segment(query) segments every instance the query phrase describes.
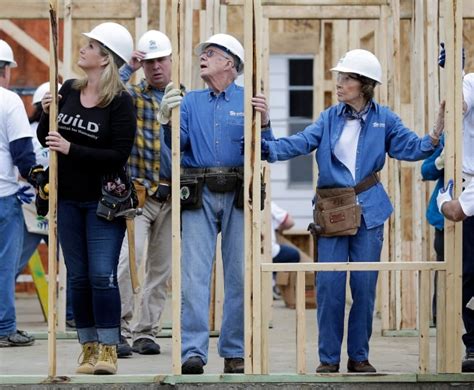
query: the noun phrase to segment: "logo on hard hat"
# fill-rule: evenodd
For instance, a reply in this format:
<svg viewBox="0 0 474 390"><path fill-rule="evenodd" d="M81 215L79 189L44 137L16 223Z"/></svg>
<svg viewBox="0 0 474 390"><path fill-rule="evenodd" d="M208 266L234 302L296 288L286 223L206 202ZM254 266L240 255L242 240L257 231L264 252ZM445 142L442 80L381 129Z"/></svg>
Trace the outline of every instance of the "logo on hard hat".
<svg viewBox="0 0 474 390"><path fill-rule="evenodd" d="M158 46L155 40L149 40L149 49L152 50L158 50Z"/></svg>

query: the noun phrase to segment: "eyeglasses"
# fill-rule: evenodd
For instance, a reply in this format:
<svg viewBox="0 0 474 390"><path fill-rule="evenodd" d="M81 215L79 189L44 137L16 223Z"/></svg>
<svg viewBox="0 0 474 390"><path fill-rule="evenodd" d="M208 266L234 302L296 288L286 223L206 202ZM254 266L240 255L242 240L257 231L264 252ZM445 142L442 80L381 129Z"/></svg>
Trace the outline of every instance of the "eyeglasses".
<svg viewBox="0 0 474 390"><path fill-rule="evenodd" d="M207 49L200 54L202 55L206 55L206 57L210 58L214 56L215 55L219 55L229 60L230 60L230 57L227 56L219 52L218 52L213 49Z"/></svg>
<svg viewBox="0 0 474 390"><path fill-rule="evenodd" d="M352 80L353 81L358 81L357 77L353 75L345 73L338 73L337 78L337 83L344 84L348 83Z"/></svg>

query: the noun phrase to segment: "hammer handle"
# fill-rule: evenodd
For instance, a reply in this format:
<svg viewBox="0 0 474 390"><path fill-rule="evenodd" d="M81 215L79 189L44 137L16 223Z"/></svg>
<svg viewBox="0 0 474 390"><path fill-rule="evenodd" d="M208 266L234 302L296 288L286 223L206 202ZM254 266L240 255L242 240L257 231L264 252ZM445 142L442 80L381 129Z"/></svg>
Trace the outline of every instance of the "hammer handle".
<svg viewBox="0 0 474 390"><path fill-rule="evenodd" d="M140 287L137 270L136 263L135 240L135 226L134 219L130 218L126 218L127 235L128 239L129 257L129 267L132 287L133 293L136 294L140 291Z"/></svg>

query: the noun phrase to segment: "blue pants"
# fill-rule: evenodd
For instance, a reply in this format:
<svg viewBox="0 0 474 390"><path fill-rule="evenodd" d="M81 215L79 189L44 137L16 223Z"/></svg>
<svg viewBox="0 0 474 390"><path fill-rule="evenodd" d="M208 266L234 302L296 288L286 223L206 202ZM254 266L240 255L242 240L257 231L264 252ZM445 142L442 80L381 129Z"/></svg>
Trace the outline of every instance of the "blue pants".
<svg viewBox="0 0 474 390"><path fill-rule="evenodd" d="M280 244L280 250L279 252L272 260L273 263L295 263L300 261L300 255L297 249L289 245Z"/></svg>
<svg viewBox="0 0 474 390"><path fill-rule="evenodd" d="M20 203L16 195L11 195L4 197L0 197L0 336L6 336L16 332L15 291L15 277L19 262L23 240L23 231L24 219Z"/></svg>
<svg viewBox="0 0 474 390"><path fill-rule="evenodd" d="M58 230L60 242L64 253L65 261L69 277L73 312L80 344L95 341L109 345L118 344L120 335L120 318L121 311L120 296L117 281L117 268L120 251L125 231L125 221L122 217L111 222L96 216L97 202L81 202L66 200L59 200L58 207Z"/></svg>
<svg viewBox="0 0 474 390"><path fill-rule="evenodd" d="M210 287L213 263L216 250L216 241L219 230L222 234L222 258L223 262L225 298L223 308L223 317L218 346L219 355L225 358L244 357L244 318L243 314L244 296L244 225L243 211L234 207L234 192L220 193L210 192L205 185L203 191L203 205L201 209L193 210L182 210L182 257L181 261L182 311L181 331L182 335L182 362L193 356L198 356L207 364L209 337L209 319Z"/></svg>
<svg viewBox="0 0 474 390"><path fill-rule="evenodd" d="M474 217L470 217L463 221L463 267L462 290L462 314L464 325L466 332L463 336L463 341L468 352L474 352L474 311L465 307L466 305L474 294Z"/></svg>
<svg viewBox="0 0 474 390"><path fill-rule="evenodd" d="M318 272L316 277L317 297L317 318L319 330L319 354L320 362L330 364L336 364L340 362L341 347L344 330L346 287L346 272ZM369 341L372 331L372 323L378 272L374 271L359 271L350 273L350 285L353 301L349 316L348 329L348 352L349 358L358 361L368 360L369 348ZM355 236L346 236L326 238L321 236L318 240L318 262L358 262L379 262L383 241L383 225L368 230L362 218L361 226Z"/></svg>

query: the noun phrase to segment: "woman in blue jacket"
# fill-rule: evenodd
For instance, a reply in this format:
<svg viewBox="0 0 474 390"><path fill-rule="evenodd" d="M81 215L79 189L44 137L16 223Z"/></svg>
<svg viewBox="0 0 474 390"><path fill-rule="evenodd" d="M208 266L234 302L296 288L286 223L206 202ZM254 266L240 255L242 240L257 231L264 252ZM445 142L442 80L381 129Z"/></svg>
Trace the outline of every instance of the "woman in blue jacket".
<svg viewBox="0 0 474 390"><path fill-rule="evenodd" d="M348 216L338 211L325 221L327 225L343 221L344 229L335 233L324 228L318 240L318 262L379 261L383 242L383 225L393 211L389 198L378 178L378 172L383 168L387 154L399 160L412 161L425 159L437 149L442 131L442 111L431 133L421 138L403 124L399 117L388 108L380 105L373 100L375 86L381 83L382 71L379 60L369 51L357 49L347 52L331 70L337 73L336 91L339 103L323 111L317 121L295 135L274 140L262 140L262 156L269 161L286 160L309 153L316 149L316 160L319 170L317 190L319 200L324 190L353 191L354 206L348 206L352 211L353 226L347 226ZM319 329L319 352L320 364L316 371L320 373L339 372L341 346L344 328L346 272L317 272L317 296L318 304L317 317ZM348 330L348 360L347 367L349 372L376 372L368 359L377 278L378 272L350 272L350 285L353 302L349 315ZM324 202L317 200L316 209L323 207ZM343 195L338 201L346 202L348 198ZM323 218L316 223L322 224Z"/></svg>

